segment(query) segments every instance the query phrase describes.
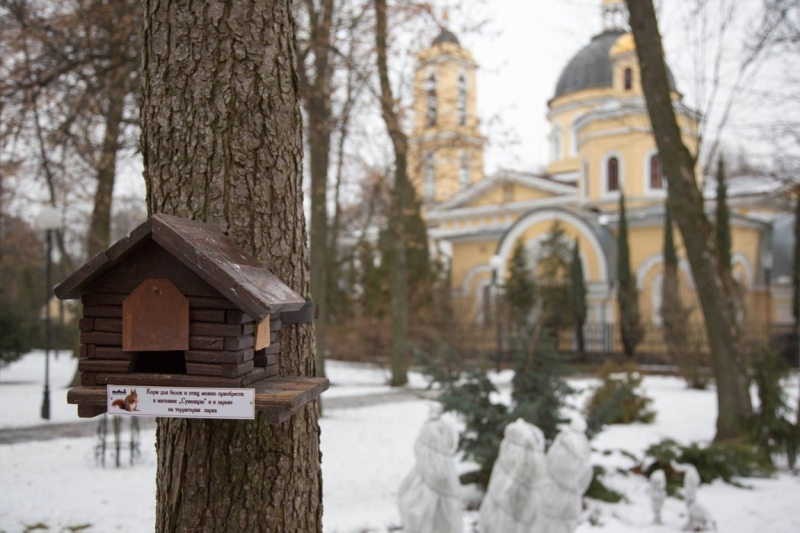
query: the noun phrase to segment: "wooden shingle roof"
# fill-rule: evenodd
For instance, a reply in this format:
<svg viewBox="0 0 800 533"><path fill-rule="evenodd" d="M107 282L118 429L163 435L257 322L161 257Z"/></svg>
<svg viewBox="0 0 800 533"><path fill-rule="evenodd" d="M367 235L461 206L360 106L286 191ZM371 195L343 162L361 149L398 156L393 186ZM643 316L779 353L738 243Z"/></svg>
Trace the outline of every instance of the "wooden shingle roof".
<svg viewBox="0 0 800 533"><path fill-rule="evenodd" d="M152 240L190 269L225 297L259 322L267 318L269 314L297 311L305 305L306 301L266 268L262 267L238 245L214 225L162 214L152 217L105 251L97 254L55 288L54 293L61 299L77 299L93 283L129 257L144 244Z"/></svg>

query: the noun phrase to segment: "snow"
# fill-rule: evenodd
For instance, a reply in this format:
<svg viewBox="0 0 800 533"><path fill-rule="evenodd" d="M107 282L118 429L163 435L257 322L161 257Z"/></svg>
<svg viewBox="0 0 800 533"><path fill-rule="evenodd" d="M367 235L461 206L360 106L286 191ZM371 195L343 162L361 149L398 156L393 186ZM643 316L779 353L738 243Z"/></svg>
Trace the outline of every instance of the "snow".
<svg viewBox="0 0 800 533"><path fill-rule="evenodd" d="M109 460L104 470L94 463L94 437L87 437L0 445L0 531L17 532L40 521L54 531L91 523L85 531L133 533L152 530L155 512L155 433L151 429L141 431L142 460L134 467L113 468ZM400 525L396 502L398 486L414 464L413 444L428 413L428 400L407 400L400 402L325 410L325 417L320 421L323 477L324 531L334 533L387 532ZM679 530L686 519L684 502L669 497L663 511L665 526L653 526L646 478L617 472L634 464L620 449L640 456L645 448L667 436L684 443L695 441L707 442L713 437L716 412L715 392L687 390L681 380L672 377L645 376L642 387L653 400L657 416L655 423L608 427L593 440L593 463L607 467L606 484L624 493L627 502L616 504L588 501L578 533L662 533ZM745 479L746 490L719 482L701 487L698 498L716 520L721 533L795 533L800 530L800 515L797 511L800 478L783 472L771 479ZM42 424L39 418L43 372L43 355L35 351L0 372L0 429ZM326 368L334 386L324 397L393 394L387 385L388 371L378 366L330 361ZM75 361L63 355L51 361L53 421L76 421L75 407L66 405L64 385L71 379ZM575 378L570 383L582 392L578 405L597 381L591 378ZM503 397L507 396L511 373L491 374ZM470 511L465 516L465 531L471 531L478 512ZM411 389L425 386L421 375L411 374ZM796 377L787 386L796 405L798 382ZM464 487L464 498L474 499L474 488ZM470 468L462 462L459 470Z"/></svg>
<svg viewBox="0 0 800 533"><path fill-rule="evenodd" d="M33 351L14 363L0 370L0 405L4 406L0 418L0 429L14 427L29 426L48 422L40 418L43 395L45 356L44 351ZM51 414L50 423L79 421L76 408L66 403L66 389L73 377L77 366L77 360L71 357L72 351L63 351L50 353L50 392Z"/></svg>

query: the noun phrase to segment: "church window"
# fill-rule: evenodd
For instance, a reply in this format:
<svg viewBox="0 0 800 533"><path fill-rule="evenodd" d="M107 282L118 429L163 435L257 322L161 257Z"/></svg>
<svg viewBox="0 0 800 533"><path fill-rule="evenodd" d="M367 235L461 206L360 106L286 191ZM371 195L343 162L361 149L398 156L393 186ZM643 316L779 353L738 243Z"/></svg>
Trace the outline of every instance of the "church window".
<svg viewBox="0 0 800 533"><path fill-rule="evenodd" d="M664 183L662 162L661 164L660 156L656 154L651 156L649 162L650 189L655 190L663 189Z"/></svg>
<svg viewBox="0 0 800 533"><path fill-rule="evenodd" d="M458 97L457 102L458 124L462 126L466 125L467 113L467 81L465 76L463 73L459 75L458 82Z"/></svg>
<svg viewBox="0 0 800 533"><path fill-rule="evenodd" d="M425 83L426 105L426 127L432 127L436 125L437 117L437 83L435 75L431 72Z"/></svg>
<svg viewBox="0 0 800 533"><path fill-rule="evenodd" d="M632 89L633 81L633 73L631 68L626 68L624 72L624 87L626 91L630 91Z"/></svg>
<svg viewBox="0 0 800 533"><path fill-rule="evenodd" d="M460 166L459 173L459 183L462 190L469 186L470 182L470 159L468 151L462 151L461 156Z"/></svg>
<svg viewBox="0 0 800 533"><path fill-rule="evenodd" d="M556 126L553 130L551 134L551 161L557 161L561 160L562 156L562 133L560 127Z"/></svg>
<svg viewBox="0 0 800 533"><path fill-rule="evenodd" d="M436 188L435 175L436 171L435 166L435 157L433 153L426 153L424 160L424 199L427 201L433 201L435 198Z"/></svg>
<svg viewBox="0 0 800 533"><path fill-rule="evenodd" d="M617 157L610 157L607 162L607 191L611 192L619 190L619 161Z"/></svg>

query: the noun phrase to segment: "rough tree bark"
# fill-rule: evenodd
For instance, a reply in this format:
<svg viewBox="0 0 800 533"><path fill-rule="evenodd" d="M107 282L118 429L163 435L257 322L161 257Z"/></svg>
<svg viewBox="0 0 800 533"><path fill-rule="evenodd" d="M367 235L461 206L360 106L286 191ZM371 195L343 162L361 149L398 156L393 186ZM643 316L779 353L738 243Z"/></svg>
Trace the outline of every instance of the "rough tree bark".
<svg viewBox="0 0 800 533"><path fill-rule="evenodd" d="M704 202L697 185L694 168L696 161L683 142L670 97L662 44L652 0L627 0L641 73L641 79L653 131L665 173L669 177L668 204L681 233L705 320L717 390L718 412L716 441L743 435L745 418L752 415L752 407L748 387L747 364L738 345L738 329L733 298L733 281L730 276L720 277L714 230L704 213Z"/></svg>
<svg viewBox="0 0 800 533"><path fill-rule="evenodd" d="M293 26L290 0L246 0L193 2L189 0L145 0L143 16L143 58L142 147L149 213L167 213L218 224L235 241L300 294L309 295L308 253L302 202L302 138ZM321 532L321 481L318 412L314 402L280 425L268 425L260 414L255 421L225 421L158 419L156 532ZM315 375L313 326L299 325L281 331L280 375Z"/></svg>
<svg viewBox="0 0 800 533"><path fill-rule="evenodd" d="M395 155L395 181L392 193L389 221L392 238L393 256L390 266L390 302L392 318L391 386L401 386L407 383L408 359L408 296L405 213L411 207L412 191L407 172L408 139L402 129L395 107L395 102L390 83L387 62L388 49L387 40L387 7L386 0L375 0L376 20L376 39L377 61L381 92L380 101L382 116L392 143Z"/></svg>
<svg viewBox="0 0 800 533"><path fill-rule="evenodd" d="M306 112L311 183L311 221L310 226L311 294L320 311L315 323L316 357L316 371L318 376L324 377L326 341L327 305L328 237L327 193L329 160L331 137L331 73L330 56L332 52L331 39L334 5L333 0L324 0L317 6L315 2L309 0L305 2L309 28L309 40L306 48L302 50L299 66L299 79ZM305 56L312 53L313 60L306 66Z"/></svg>

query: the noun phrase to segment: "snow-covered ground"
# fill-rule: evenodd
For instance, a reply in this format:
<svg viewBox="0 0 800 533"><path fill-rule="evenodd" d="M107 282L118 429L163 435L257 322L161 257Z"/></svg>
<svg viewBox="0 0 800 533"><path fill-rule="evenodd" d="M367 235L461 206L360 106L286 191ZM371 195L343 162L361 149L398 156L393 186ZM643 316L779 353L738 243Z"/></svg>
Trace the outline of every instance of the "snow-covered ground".
<svg viewBox="0 0 800 533"><path fill-rule="evenodd" d="M12 533L40 523L57 533L90 523L85 532L152 532L155 508L155 471L154 430L142 431L142 461L134 467L100 469L94 465L93 438L62 439L0 446L0 532ZM396 503L397 488L414 463L412 446L428 411L428 401L417 400L346 409L327 409L321 423L322 435L325 531L333 533L384 532L400 524ZM614 451L623 450L639 455L649 445L667 436L682 442L707 441L713 436L716 403L714 391L688 391L678 378L646 377L643 385L659 416L653 425L610 426L593 441L595 463L613 467L631 466L631 460ZM795 533L800 531L800 479L784 472L772 479L746 479L749 490L718 483L700 488L700 499L717 521L720 533ZM579 532L618 533L634 532L661 533L679 530L685 520L684 502L670 498L664 509L665 526L652 526L646 480L639 476L611 472L605 482L624 493L628 502L613 505L589 501ZM39 424L43 367L42 354L33 353L0 372L0 429ZM333 385L326 398L390 393L387 371L378 367L330 361L327 369ZM75 361L62 356L51 367L54 421L78 420L73 407L65 405L65 386L74 371ZM574 379L572 385L586 391L595 382L590 379ZM465 514L465 531L471 531L477 513ZM492 377L502 388L510 379L510 372ZM412 386L421 387L425 381L417 374L411 374ZM790 389L796 396L796 380Z"/></svg>

